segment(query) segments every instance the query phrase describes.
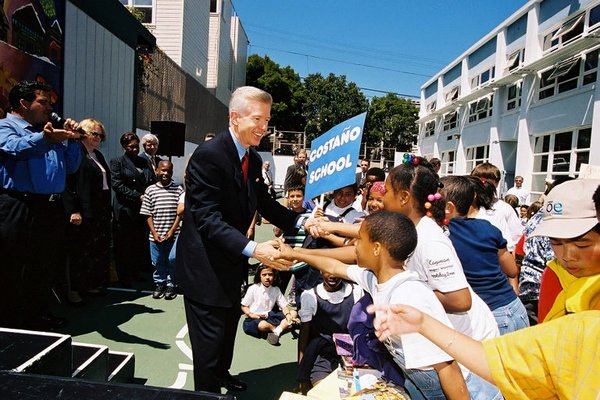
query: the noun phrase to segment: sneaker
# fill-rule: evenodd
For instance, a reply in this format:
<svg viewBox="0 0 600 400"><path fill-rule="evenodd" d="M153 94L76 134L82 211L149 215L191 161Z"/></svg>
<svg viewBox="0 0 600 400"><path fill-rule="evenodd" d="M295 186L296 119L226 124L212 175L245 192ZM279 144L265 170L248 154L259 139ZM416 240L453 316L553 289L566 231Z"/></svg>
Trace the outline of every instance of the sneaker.
<svg viewBox="0 0 600 400"><path fill-rule="evenodd" d="M272 332L271 332L267 334L267 339L266 339L268 343L274 346L276 346L280 345L279 340L279 336Z"/></svg>
<svg viewBox="0 0 600 400"><path fill-rule="evenodd" d="M177 290L175 286L168 286L165 291L164 296L166 300L172 300L176 298L177 296Z"/></svg>
<svg viewBox="0 0 600 400"><path fill-rule="evenodd" d="M162 283L161 284L157 284L153 292L152 296L154 299L158 299L162 298L165 294L167 287L166 289L166 284Z"/></svg>

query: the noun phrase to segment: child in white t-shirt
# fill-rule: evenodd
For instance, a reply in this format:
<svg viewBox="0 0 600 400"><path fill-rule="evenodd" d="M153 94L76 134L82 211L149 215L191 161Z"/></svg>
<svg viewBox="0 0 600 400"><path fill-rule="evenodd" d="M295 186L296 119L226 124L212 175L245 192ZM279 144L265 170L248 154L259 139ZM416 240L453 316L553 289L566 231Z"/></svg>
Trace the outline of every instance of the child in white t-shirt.
<svg viewBox="0 0 600 400"><path fill-rule="evenodd" d="M405 259L414 251L417 244L417 236L415 226L407 217L397 213L382 211L366 217L361 226L356 247L356 255L359 266L349 266L335 259L311 254L311 250L303 249L294 249L282 243L281 254L284 259L304 261L323 271L345 279L353 280L372 296L375 305L386 304L407 303L434 315L436 319L447 325L452 326L441 304L429 287L418 278L417 274L404 270ZM385 343L395 361L403 370L408 378L414 385L415 395L433 399L437 394L451 399L470 398L465 379L470 382L474 376L466 370L462 371L458 364L449 356L419 334L411 334L395 337Z"/></svg>

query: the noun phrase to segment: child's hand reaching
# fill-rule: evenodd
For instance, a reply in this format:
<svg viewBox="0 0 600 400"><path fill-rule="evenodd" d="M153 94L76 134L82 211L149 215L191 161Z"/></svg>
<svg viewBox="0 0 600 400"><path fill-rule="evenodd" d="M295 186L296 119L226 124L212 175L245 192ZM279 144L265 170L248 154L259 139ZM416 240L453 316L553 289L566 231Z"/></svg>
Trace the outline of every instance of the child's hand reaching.
<svg viewBox="0 0 600 400"><path fill-rule="evenodd" d="M368 312L376 315L374 321L375 332L380 341L384 341L391 336L409 333L419 332L422 326L424 318L424 314L415 308L405 305L393 304L395 305L369 305L367 309Z"/></svg>
<svg viewBox="0 0 600 400"><path fill-rule="evenodd" d="M291 247L282 240L278 238L277 243L278 241L279 252L277 256L275 256L275 259L282 259L290 261L294 261L294 256L295 258L294 252L292 247Z"/></svg>

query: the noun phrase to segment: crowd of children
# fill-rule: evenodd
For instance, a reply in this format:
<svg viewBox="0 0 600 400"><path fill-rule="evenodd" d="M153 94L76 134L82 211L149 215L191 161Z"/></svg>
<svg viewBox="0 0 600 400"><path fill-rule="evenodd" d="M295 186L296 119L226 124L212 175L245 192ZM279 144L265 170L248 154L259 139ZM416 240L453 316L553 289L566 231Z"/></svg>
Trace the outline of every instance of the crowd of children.
<svg viewBox="0 0 600 400"><path fill-rule="evenodd" d="M392 358L402 371L405 387L412 399L449 398L519 398L520 383L508 382L514 376L524 375L530 383L541 379L520 370L525 365L518 359L527 348L525 343L510 349L510 335L537 343L549 343L549 339L537 328L530 331L528 313L520 296L520 264L515 259L523 243L522 236L529 240L547 236L554 255L543 260L540 299L540 322L558 319L568 314L600 309L599 226L592 196L600 180L574 180L555 192L550 191L544 200L522 208L522 215L496 195L500 174L496 166L486 163L477 167L470 176L451 176L440 179L424 158L412 156L390 171L386 179L372 182L361 194L366 197L363 214L344 220L358 192L351 186L338 189L331 202L312 213L324 217L305 227L313 236L303 233L303 240L282 241L280 258L309 265L302 270L321 270L328 280L314 289L306 290L297 305L302 322L305 299L311 299L311 304L320 304L324 300L316 293L325 292L329 279L333 285L337 278L353 282L371 296L377 314L375 328ZM311 354L309 359L303 357L305 346L315 334L301 334L300 391L305 392L336 365L325 356L327 368ZM466 355L455 350L463 347L463 340L467 340L467 347L483 341L485 366L474 363ZM590 389L577 384L566 390L562 384L548 390L564 399L563 393L583 393ZM582 318L574 322L578 329L597 330L597 326ZM585 361L592 370L599 371L599 362L580 355L573 358ZM306 241L315 241L314 237L327 240L328 246L306 246ZM515 363L516 371L498 372L509 361ZM566 330L565 324L555 324L551 332ZM574 219L566 230L561 227L568 219ZM447 335L436 334L442 325ZM333 352L330 341L324 354ZM600 200L599 188L594 196L597 204ZM577 340L587 341L578 330ZM337 326L338 332L346 332L345 326ZM536 227L526 229L536 219ZM314 307L304 312L312 315Z"/></svg>

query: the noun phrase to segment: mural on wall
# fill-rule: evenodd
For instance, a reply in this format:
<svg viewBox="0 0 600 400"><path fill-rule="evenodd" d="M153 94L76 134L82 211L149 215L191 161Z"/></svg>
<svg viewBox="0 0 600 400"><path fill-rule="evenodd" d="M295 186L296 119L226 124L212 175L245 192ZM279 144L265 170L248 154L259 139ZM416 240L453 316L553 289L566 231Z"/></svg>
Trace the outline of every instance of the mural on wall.
<svg viewBox="0 0 600 400"><path fill-rule="evenodd" d="M64 38L63 33L65 0L0 0L0 117L4 117L8 107L8 94L11 88L20 80L36 80L48 83L55 89L51 99L55 102L54 107L60 113L62 106L58 94L62 87L63 47Z"/></svg>

